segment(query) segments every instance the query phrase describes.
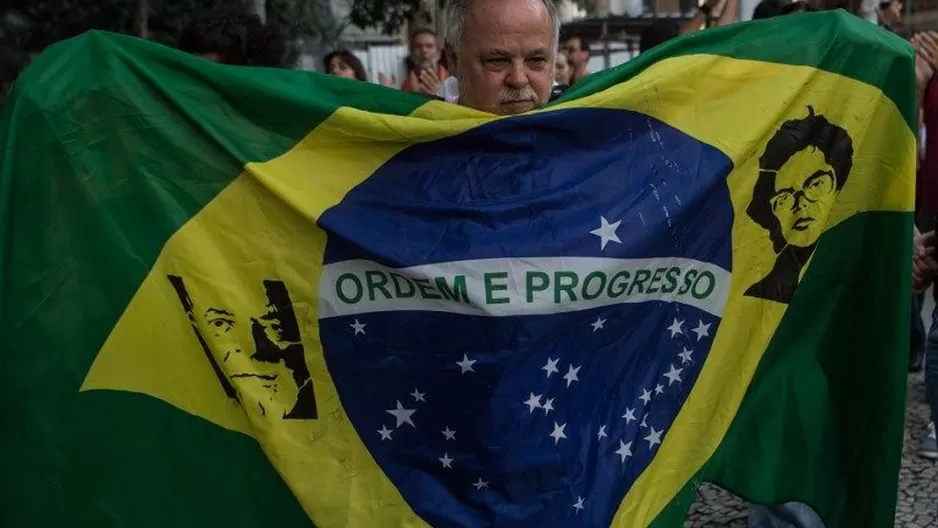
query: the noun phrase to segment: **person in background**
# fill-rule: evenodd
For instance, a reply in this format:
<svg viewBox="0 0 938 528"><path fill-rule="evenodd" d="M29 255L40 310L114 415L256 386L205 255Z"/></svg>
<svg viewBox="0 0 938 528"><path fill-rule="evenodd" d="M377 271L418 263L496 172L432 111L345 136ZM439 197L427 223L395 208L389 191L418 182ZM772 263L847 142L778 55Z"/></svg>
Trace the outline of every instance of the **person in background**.
<svg viewBox="0 0 938 528"><path fill-rule="evenodd" d="M714 10L723 2L722 11L712 26L724 26L736 21L738 12L738 0L706 0L699 8L696 14L691 20L680 26L675 22L663 19L657 20L645 28L640 35L639 52L643 53L680 35L692 33L710 25L710 21Z"/></svg>
<svg viewBox="0 0 938 528"><path fill-rule="evenodd" d="M892 31L902 23L902 12L903 4L898 0L880 2L876 10L876 13L879 25L885 29Z"/></svg>
<svg viewBox="0 0 938 528"><path fill-rule="evenodd" d="M706 27L711 27L711 22L714 10L720 10L720 14L712 24L713 28L727 25L736 21L738 16L738 0L707 0L700 5L697 12L693 18L681 27L681 35L695 32Z"/></svg>
<svg viewBox="0 0 938 528"><path fill-rule="evenodd" d="M920 152L920 161L916 189L918 220L918 227L926 233L935 229L938 216L938 85L933 76L938 66L938 33L930 31L914 35L912 41L916 54L916 97L919 109L920 139L924 147ZM924 327L915 323L921 323L920 310L924 290L932 283L925 249L916 243L916 261L918 276L913 275L913 286L919 294L913 306L912 344L910 368L915 366L916 356L920 351L921 341L924 341L924 361L926 392L930 408L931 419L921 444L920 455L929 459L938 459L938 444L935 433L935 420L938 416L938 307L933 312L930 328L923 340Z"/></svg>
<svg viewBox="0 0 938 528"><path fill-rule="evenodd" d="M275 26L263 23L258 16L236 8L225 8L206 12L187 23L182 32L177 45L178 49L201 57L211 61L234 65L276 67L281 66L286 53L285 40Z"/></svg>
<svg viewBox="0 0 938 528"><path fill-rule="evenodd" d="M573 69L568 84L571 85L590 74L588 65L590 58L590 42L581 36L575 35L564 39L561 49L567 56Z"/></svg>
<svg viewBox="0 0 938 528"><path fill-rule="evenodd" d="M567 86L571 84L571 77L573 72L571 63L567 55L563 52L558 52L555 58L554 75L554 82L558 85L563 86Z"/></svg>
<svg viewBox="0 0 938 528"><path fill-rule="evenodd" d="M435 94L449 75L447 71L440 62L441 53L436 33L429 29L419 29L410 36L410 53L406 60L401 90L407 92L414 92L429 95Z"/></svg>
<svg viewBox="0 0 938 528"><path fill-rule="evenodd" d="M324 71L330 75L362 81L367 81L367 74L359 58L348 50L340 49L332 52L325 56L323 61Z"/></svg>

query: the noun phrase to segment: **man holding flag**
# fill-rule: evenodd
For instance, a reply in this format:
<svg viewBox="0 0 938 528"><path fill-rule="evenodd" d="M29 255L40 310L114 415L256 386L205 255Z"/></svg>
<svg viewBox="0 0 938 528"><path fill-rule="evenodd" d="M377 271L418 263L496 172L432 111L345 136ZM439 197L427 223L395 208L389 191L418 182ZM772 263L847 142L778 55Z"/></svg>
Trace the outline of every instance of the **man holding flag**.
<svg viewBox="0 0 938 528"><path fill-rule="evenodd" d="M551 68L557 43L557 18L547 0L456 0L448 7L447 41L461 106L329 76L221 65L126 37L94 32L52 48L26 70L0 120L0 142L8 153L0 170L0 354L5 364L0 407L0 525L259 526L681 526L698 482L713 481L757 503L804 502L833 527L887 527L893 522L904 403L904 364L886 353L907 341L914 141L913 56L907 44L843 13L821 13L712 30L661 45L619 69L594 74L551 103ZM754 47L751 40L768 33L778 46Z"/></svg>

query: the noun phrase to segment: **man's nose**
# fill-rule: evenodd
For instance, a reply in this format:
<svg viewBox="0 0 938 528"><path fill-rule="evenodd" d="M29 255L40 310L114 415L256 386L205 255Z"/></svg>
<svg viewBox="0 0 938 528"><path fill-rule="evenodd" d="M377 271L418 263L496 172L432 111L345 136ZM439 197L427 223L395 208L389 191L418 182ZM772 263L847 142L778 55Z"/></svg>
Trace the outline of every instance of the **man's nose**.
<svg viewBox="0 0 938 528"><path fill-rule="evenodd" d="M513 88L521 88L526 87L529 83L526 67L523 61L513 61L505 81L507 85Z"/></svg>

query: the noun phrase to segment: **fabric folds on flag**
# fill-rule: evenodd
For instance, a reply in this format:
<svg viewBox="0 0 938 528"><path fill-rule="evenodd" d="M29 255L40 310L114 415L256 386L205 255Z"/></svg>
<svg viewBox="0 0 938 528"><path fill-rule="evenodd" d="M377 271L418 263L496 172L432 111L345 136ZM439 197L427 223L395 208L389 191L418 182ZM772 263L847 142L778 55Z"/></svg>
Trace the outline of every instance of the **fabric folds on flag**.
<svg viewBox="0 0 938 528"><path fill-rule="evenodd" d="M712 481L754 502L807 502L834 528L892 526L903 428L915 158L913 52L901 39L847 14L806 14L704 32L674 41L617 68L592 75L545 109L505 119L373 85L305 72L223 66L129 37L95 31L52 47L27 68L2 111L0 183L0 526L564 526L680 526L699 482Z"/></svg>

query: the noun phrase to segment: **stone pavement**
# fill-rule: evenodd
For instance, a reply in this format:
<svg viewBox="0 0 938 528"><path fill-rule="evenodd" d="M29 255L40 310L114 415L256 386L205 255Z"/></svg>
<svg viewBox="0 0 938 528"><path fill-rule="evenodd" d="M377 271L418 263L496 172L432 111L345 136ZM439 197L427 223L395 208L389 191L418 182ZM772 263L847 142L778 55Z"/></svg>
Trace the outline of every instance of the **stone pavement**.
<svg viewBox="0 0 938 528"><path fill-rule="evenodd" d="M924 390L924 379L922 374L909 375L906 420L906 429L900 478L900 485L895 528L915 528L938 527L936 516L938 512L938 464L921 458L917 454L921 440L927 425L928 411ZM745 502L722 490L711 486L703 486L698 492L697 500L684 527L722 527L745 528L749 508Z"/></svg>

